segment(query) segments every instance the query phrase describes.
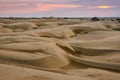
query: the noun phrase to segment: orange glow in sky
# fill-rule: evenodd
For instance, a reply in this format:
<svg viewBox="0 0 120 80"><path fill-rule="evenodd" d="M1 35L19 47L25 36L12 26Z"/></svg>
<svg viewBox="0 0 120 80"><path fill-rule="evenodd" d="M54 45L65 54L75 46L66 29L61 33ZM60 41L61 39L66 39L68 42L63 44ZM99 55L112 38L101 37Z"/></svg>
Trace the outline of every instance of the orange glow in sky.
<svg viewBox="0 0 120 80"><path fill-rule="evenodd" d="M97 8L101 8L105 9L110 8L114 8L116 6L97 6Z"/></svg>

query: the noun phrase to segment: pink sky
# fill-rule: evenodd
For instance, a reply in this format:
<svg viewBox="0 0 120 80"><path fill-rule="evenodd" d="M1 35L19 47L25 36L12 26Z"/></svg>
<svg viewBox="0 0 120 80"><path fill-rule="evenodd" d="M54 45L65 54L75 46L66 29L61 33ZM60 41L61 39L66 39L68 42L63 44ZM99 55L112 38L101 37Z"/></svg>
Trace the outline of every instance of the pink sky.
<svg viewBox="0 0 120 80"><path fill-rule="evenodd" d="M120 1L116 0L107 0L109 1L100 0L102 1L98 0L99 1L95 0L96 1L92 0L84 0L86 1L80 0L62 0L58 1L54 0L19 0L21 1L15 0L1 0L0 3L0 16L23 16L30 17L34 16L32 17L43 16L66 16L77 17L81 16L80 17L84 16L89 17L94 16L104 16L102 17L106 16L106 17L109 16L119 16L120 12L119 4L118 4ZM106 14L107 13L110 12L107 16ZM114 3L110 2L113 1L114 1ZM101 12L101 15L100 14Z"/></svg>

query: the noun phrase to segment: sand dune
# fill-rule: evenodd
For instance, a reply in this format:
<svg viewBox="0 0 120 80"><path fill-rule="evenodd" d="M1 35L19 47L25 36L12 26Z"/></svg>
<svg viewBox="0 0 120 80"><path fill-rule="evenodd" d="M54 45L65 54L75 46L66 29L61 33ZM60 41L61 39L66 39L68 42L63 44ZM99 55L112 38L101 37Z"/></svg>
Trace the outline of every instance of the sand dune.
<svg viewBox="0 0 120 80"><path fill-rule="evenodd" d="M88 40L88 41L93 40L99 40L107 38L116 37L114 36L118 37L119 35L119 31L92 31L94 32L90 32L87 34L80 35L80 34L73 38L83 40L85 41Z"/></svg>
<svg viewBox="0 0 120 80"><path fill-rule="evenodd" d="M7 41L3 40L6 42L1 43L0 48L1 49L4 51L1 51L1 55L2 59L4 57L9 59L10 58L12 60L8 60L13 62L16 61L14 62L18 61L18 62L20 61L24 63L22 64L26 64L28 61L28 64L35 66L36 65L45 67L46 66L47 67L52 66L57 67L68 64L67 58L66 60L62 54L65 54L65 51L59 48L56 44L51 41L49 41L49 38L47 42L45 40L44 42L44 38L41 42L39 37L38 41L39 40L38 42L33 41L35 42L22 42L16 41L19 40L20 40L20 37L19 39L15 40L17 38L13 37L13 39L11 36L10 40L8 36ZM25 36L24 38L22 37L21 36L21 41L23 39L25 39ZM43 53L44 57L42 59L41 56ZM59 41L56 42L56 43L58 42L59 45ZM34 56L34 58L31 57ZM16 36L18 37L20 36ZM60 43L62 43L61 41ZM66 45L65 43L64 45ZM9 57L8 56L9 53ZM10 56L11 54L11 58ZM44 64L45 66L43 66ZM31 38L32 40L32 37ZM14 41L11 41L12 40ZM15 43L16 42L18 43ZM9 51L6 51L7 50ZM15 56L12 56L13 55ZM39 64L41 65L38 65Z"/></svg>
<svg viewBox="0 0 120 80"><path fill-rule="evenodd" d="M67 41L77 52L81 54L82 55L79 55L80 58L72 56L69 56L78 62L85 64L85 63L89 65L98 67L105 68L120 70L120 53L119 55L120 49L120 38L118 34L119 34L119 32L115 32L111 31L110 32L102 31L96 31L98 32L93 32L86 34L81 37L80 35L77 37L69 40L69 38ZM97 36L97 40L96 38L95 36ZM107 67L105 66L106 64L107 66Z"/></svg>
<svg viewBox="0 0 120 80"><path fill-rule="evenodd" d="M66 38L64 39L69 38L70 38L76 35L77 34L81 33L81 34L93 31L100 31L98 30L102 31L106 31L107 30L107 31L111 29L108 29L100 22L93 22L91 23L87 23L74 25L67 26L69 25L65 26L56 28L49 28L45 29L47 28L43 29L31 30L26 32L20 33L16 33L18 34L14 33L8 34L8 35L18 35L25 34L34 36L47 37L52 38L50 37L54 38L58 38L62 39ZM11 26L18 29L21 28L26 29L24 27L29 28L27 27L31 27L35 28L35 26L34 25L30 25L31 24L33 23L29 23L29 25L28 24L26 23L17 23L15 24L10 24L10 26ZM3 34L3 35L7 35L7 34ZM21 27L22 25L23 27ZM9 28L9 25L8 26ZM18 26L19 25L21 26ZM18 27L20 28L17 28Z"/></svg>
<svg viewBox="0 0 120 80"><path fill-rule="evenodd" d="M8 65L0 64L0 71L3 73L0 73L0 80L57 80L55 79L60 80L74 80L72 79L81 80L89 80L87 78L75 76L61 74L50 72L38 70L26 68L14 66Z"/></svg>
<svg viewBox="0 0 120 80"><path fill-rule="evenodd" d="M112 21L103 21L103 25L107 28L112 29L117 27L116 23Z"/></svg>
<svg viewBox="0 0 120 80"><path fill-rule="evenodd" d="M11 29L15 32L20 32L29 30L37 28L37 27L34 23L28 22L22 22L18 23L13 23L5 25L4 27Z"/></svg>
<svg viewBox="0 0 120 80"><path fill-rule="evenodd" d="M13 32L13 30L6 28L0 28L0 33L9 33Z"/></svg>
<svg viewBox="0 0 120 80"><path fill-rule="evenodd" d="M120 38L119 36L120 32L112 30L117 24L112 25L114 24L113 23L108 25L107 22L98 22L84 23L80 24L77 22L78 23L68 25L64 24L58 26L55 24L56 27L46 28L38 28L37 23L27 22L22 22L18 23L13 23L7 24L1 23L0 26L0 72L1 70L0 76L0 80L57 80L55 79L62 80L114 80L119 80L120 78L120 73L119 75L120 67ZM9 29L13 31L11 31L5 32L4 29ZM49 25L54 25L52 21L51 24L49 22ZM58 23L60 22L55 22Z"/></svg>
<svg viewBox="0 0 120 80"><path fill-rule="evenodd" d="M12 29L6 28L3 27L7 25L3 23L0 23L0 33L9 33L13 32Z"/></svg>

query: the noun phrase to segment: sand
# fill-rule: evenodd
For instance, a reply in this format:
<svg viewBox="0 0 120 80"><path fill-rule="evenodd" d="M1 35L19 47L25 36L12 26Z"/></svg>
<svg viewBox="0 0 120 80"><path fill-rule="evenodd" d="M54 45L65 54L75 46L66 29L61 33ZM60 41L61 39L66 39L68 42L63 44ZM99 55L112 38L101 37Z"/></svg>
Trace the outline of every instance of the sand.
<svg viewBox="0 0 120 80"><path fill-rule="evenodd" d="M78 20L73 19L73 23L72 24L72 19L67 21L68 20L40 20L26 20L28 21L22 20L18 21L8 20L7 19L3 21L7 23L0 23L0 76L0 80L119 80L120 78L120 73L119 75L120 69L120 38L119 36L120 32L113 29L114 28L119 25L115 21L115 23L107 21L103 22L104 21L95 22L81 23L80 24ZM110 24L108 26L108 23L112 23Z"/></svg>

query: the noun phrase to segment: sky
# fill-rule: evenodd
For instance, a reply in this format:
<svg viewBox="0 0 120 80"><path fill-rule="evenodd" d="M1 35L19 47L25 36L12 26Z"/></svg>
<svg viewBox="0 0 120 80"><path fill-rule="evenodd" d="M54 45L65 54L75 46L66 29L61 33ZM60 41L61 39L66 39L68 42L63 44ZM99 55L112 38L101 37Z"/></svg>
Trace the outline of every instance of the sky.
<svg viewBox="0 0 120 80"><path fill-rule="evenodd" d="M47 17L51 16L56 17L96 17L94 16L99 17L120 17L120 0L0 0L0 17Z"/></svg>

